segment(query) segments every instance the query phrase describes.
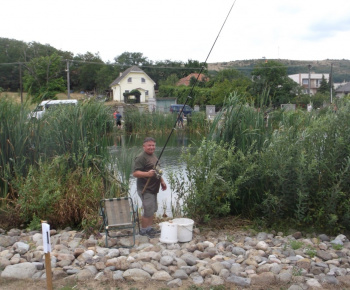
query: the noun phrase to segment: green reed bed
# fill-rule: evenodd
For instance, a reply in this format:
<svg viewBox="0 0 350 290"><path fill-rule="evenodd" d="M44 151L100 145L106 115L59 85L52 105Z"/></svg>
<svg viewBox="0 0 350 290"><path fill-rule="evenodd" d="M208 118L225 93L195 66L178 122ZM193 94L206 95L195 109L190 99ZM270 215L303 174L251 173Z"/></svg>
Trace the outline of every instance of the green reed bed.
<svg viewBox="0 0 350 290"><path fill-rule="evenodd" d="M124 127L127 133L139 133L141 132L147 134L147 133L162 132L169 132L172 128L175 122L176 115L171 114L167 114L159 112L155 112L151 113L147 111L141 112L135 109L130 109L125 112L124 117Z"/></svg>
<svg viewBox="0 0 350 290"><path fill-rule="evenodd" d="M124 127L127 133L141 133L145 134L152 133L169 133L173 129L175 124L175 129L178 128L176 122L177 118L177 114L164 113L160 112L155 112L151 113L147 111L141 112L137 110L130 109L125 112L124 117L125 122ZM205 112L194 112L184 123L184 129L190 132L205 133L209 131L210 123L206 119Z"/></svg>
<svg viewBox="0 0 350 290"><path fill-rule="evenodd" d="M37 225L40 219L46 219L55 226L75 226L84 224L86 226L97 221L98 205L101 198L113 185L115 194L121 190L120 181L112 175L109 168L112 161L107 146L107 137L112 130L113 124L108 107L96 102L87 102L81 103L77 106L58 108L46 114L39 120L27 118L29 110L24 106L9 102L0 102L0 134L1 139L0 164L0 184L2 205L0 209L0 216L10 217L15 225L22 223Z"/></svg>
<svg viewBox="0 0 350 290"><path fill-rule="evenodd" d="M187 180L183 178L177 181L180 184L187 183L186 189L182 194L185 215L202 220L207 220L213 217L236 214L251 218L266 225L290 225L307 228L311 227L332 233L350 230L350 104L344 101L338 104L338 113L326 108L321 111L308 112L299 110L290 112L280 111L269 112L269 122L266 126L266 121L260 111L233 100L228 100L220 118L214 121L210 137L204 141L194 155L186 154L184 158L187 168Z"/></svg>

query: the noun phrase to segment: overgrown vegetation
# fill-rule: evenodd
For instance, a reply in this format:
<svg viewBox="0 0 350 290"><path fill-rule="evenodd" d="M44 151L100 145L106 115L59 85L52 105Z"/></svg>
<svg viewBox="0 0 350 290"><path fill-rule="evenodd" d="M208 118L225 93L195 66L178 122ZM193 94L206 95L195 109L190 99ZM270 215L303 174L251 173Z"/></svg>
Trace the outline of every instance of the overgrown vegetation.
<svg viewBox="0 0 350 290"><path fill-rule="evenodd" d="M226 102L221 114L214 120L208 140L204 140L194 155L187 154L182 155L187 165L188 182L180 178L177 182L187 182L187 189L181 197L184 203L184 213L188 216L200 220L231 214L241 215L249 218L263 220L266 226L277 225L277 223L289 223L295 226L312 226L321 230L334 233L350 229L350 204L349 200L350 184L350 148L348 140L350 139L350 103L345 99L337 104L338 109L335 114L332 106L310 112L303 110L269 112L268 108L257 109L247 104L242 104L236 95L232 95ZM265 118L268 111L269 118Z"/></svg>
<svg viewBox="0 0 350 290"><path fill-rule="evenodd" d="M140 133L144 134L165 133L169 133L176 125L177 114L171 114L160 112L150 112L147 110L141 111L136 108L134 109L129 109L125 112L124 117L124 127L127 133L131 133L135 134ZM209 131L209 124L206 119L205 112L194 112L192 115L187 117L185 129L189 132L195 132L204 134Z"/></svg>
<svg viewBox="0 0 350 290"><path fill-rule="evenodd" d="M109 108L100 103L90 102L85 102L75 106L55 109L44 115L43 119L28 119L28 109L24 106L5 100L0 100L0 191L1 205L0 209L2 217L11 217L12 226L17 226L21 223L34 225L40 219L48 220L54 226L73 226L90 225L93 220L97 221L98 203L102 196L115 196L123 194L120 179L109 169L111 164L110 155L107 149L109 135L113 125Z"/></svg>

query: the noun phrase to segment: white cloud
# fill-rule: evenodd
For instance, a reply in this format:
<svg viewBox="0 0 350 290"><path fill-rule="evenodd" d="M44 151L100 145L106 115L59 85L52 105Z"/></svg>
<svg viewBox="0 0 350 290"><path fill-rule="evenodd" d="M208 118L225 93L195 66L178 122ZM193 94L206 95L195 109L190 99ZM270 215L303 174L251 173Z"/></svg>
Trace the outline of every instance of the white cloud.
<svg viewBox="0 0 350 290"><path fill-rule="evenodd" d="M126 1L104 0L95 1L89 0L62 0L58 2L50 0L11 0L2 3L2 16L0 20L0 36L29 42L34 41L51 45L59 49L83 54L87 52L99 53L103 60L110 60L126 51L142 53L151 60L176 60L187 61L188 59L205 60L234 0L222 0L218 1L206 0L138 0ZM349 53L343 40L348 38L350 31L350 19L348 15L350 0L334 0L327 4L314 0L264 0L236 0L233 9L207 62L220 62L240 59L267 58L310 59L349 59Z"/></svg>

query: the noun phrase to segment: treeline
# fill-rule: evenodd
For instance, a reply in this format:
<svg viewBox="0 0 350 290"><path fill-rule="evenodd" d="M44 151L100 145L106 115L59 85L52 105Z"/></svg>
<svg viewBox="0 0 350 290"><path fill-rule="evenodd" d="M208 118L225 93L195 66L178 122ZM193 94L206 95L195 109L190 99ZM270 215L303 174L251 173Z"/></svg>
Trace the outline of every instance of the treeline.
<svg viewBox="0 0 350 290"><path fill-rule="evenodd" d="M72 52L59 50L47 44L45 45L35 42L28 43L12 39L4 38L0 38L0 87L5 91L18 91L20 88L20 68L24 76L34 74L33 63L39 60L46 60L48 68L52 62L52 56L56 55L59 60L59 64L55 74L55 78L62 78L66 83L67 77L67 66L69 66L70 76L70 88L74 91L93 91L96 93L103 93L108 90L110 84L119 74L132 65L138 65L155 81L158 87L161 80L167 79L170 75L175 74L179 79L193 72L199 71L204 64L194 60L189 60L186 62L166 60L162 61L154 61L150 60L141 53L124 52L120 55L116 55L112 63L105 63L97 53L86 52L85 54L80 54L74 55Z"/></svg>
<svg viewBox="0 0 350 290"><path fill-rule="evenodd" d="M219 110L222 106L225 98L233 92L238 93L242 101L258 106L262 103L267 103L273 107L277 107L281 104L292 103L305 107L310 101L315 106L319 107L330 100L330 83L323 79L318 93L311 98L308 94L303 93L303 88L289 78L289 67L280 61L272 60L262 60L254 62L254 66L249 74L232 68L218 71L208 71L207 64L192 59L186 62L166 60L162 61L154 61L150 60L140 52L125 52L115 57L113 63L104 63L98 53L87 52L83 54L74 55L70 52L58 50L48 45L43 45L35 42L29 43L4 38L0 38L0 91L18 91L20 87L20 75L23 75L23 88L35 103L43 99L54 98L58 93L67 91L68 70L70 90L77 92L83 91L92 92L96 94L106 94L112 81L118 77L120 73L131 66L136 65L143 69L156 83L157 97L176 97L178 103L184 103L188 95L192 95L188 105L216 105ZM189 86L177 86L178 82L181 78L200 71L204 74L205 78L198 81L193 76Z"/></svg>

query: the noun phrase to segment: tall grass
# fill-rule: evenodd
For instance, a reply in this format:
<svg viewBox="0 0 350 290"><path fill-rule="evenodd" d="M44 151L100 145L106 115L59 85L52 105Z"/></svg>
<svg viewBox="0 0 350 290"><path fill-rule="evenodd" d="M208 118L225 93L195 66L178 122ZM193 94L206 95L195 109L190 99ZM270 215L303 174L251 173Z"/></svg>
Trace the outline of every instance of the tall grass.
<svg viewBox="0 0 350 290"><path fill-rule="evenodd" d="M184 208L188 215L199 218L209 215L207 218L228 214L227 205L231 214L237 214L262 221L267 225L288 223L294 226L312 227L331 233L338 233L350 229L350 105L347 101L339 102L337 114L330 108L308 112L300 110L289 112L279 110L269 112L269 120L267 125L263 114L249 105L239 103L234 96L226 102L222 112L214 122L209 136L213 138L203 143L194 155L185 155L189 180L187 190L184 194Z"/></svg>
<svg viewBox="0 0 350 290"><path fill-rule="evenodd" d="M176 120L176 114L167 114L159 112L155 112L151 113L147 111L141 112L136 109L128 109L123 116L125 121L124 125L126 132L131 133L139 133L141 132L146 134L150 133L159 132L170 132L174 125Z"/></svg>
<svg viewBox="0 0 350 290"><path fill-rule="evenodd" d="M135 109L129 109L125 112L124 117L125 122L124 126L127 133L140 133L144 134L155 133L170 133L171 130L176 127L177 114L174 114L158 112L149 113L148 111L141 112ZM187 118L187 123L185 123L185 130L189 132L206 133L209 129L209 124L205 117L205 113L201 112L196 112L191 116Z"/></svg>
<svg viewBox="0 0 350 290"><path fill-rule="evenodd" d="M0 101L0 135L1 139L0 152L0 183L2 206L1 211L13 211L20 215L23 222L27 223L36 217L43 219L50 218L55 225L77 225L81 220L97 213L99 199L114 186L115 190L120 190L120 180L111 178L110 165L111 161L109 152L107 147L108 143L107 136L112 131L113 123L109 108L103 104L94 102L84 102L76 106L58 108L46 114L39 120L26 118L29 112L28 107L6 101Z"/></svg>

